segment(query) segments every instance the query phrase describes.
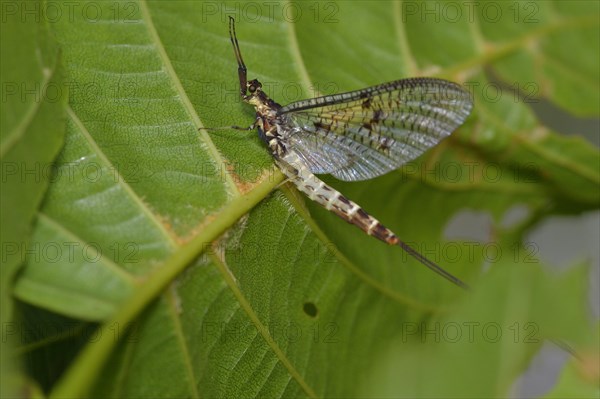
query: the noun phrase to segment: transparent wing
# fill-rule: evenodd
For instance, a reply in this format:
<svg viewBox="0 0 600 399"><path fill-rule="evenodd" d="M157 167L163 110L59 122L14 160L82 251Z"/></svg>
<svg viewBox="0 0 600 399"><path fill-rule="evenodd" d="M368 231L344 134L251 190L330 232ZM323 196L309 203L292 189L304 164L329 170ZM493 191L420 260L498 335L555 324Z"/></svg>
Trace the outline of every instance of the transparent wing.
<svg viewBox="0 0 600 399"><path fill-rule="evenodd" d="M341 180L349 181L370 179L388 172L417 157L454 131L468 116L472 108L471 96L457 84L443 80L428 78L415 78L396 81L352 92L321 97L292 103L278 110L279 132L283 141L297 152L314 174L328 173Z"/></svg>

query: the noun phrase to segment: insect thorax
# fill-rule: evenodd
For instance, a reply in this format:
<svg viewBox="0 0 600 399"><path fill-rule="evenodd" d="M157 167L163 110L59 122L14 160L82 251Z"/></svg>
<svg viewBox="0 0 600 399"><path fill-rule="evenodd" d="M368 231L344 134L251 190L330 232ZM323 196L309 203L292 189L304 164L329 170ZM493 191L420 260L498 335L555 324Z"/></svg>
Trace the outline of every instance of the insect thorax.
<svg viewBox="0 0 600 399"><path fill-rule="evenodd" d="M267 94L262 91L262 85L257 80L248 81L248 90L250 94L246 95L242 100L254 106L256 113L256 126L258 130L259 136L268 146L274 156L279 157L285 154L285 147L281 141L278 131L280 125L278 122L277 110L282 106L269 98Z"/></svg>

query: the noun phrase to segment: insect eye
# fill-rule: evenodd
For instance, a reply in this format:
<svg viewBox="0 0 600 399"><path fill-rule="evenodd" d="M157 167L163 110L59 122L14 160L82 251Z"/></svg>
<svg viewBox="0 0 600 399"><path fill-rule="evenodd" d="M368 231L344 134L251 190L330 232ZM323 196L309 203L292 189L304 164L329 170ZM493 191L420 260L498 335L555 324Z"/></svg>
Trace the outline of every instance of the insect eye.
<svg viewBox="0 0 600 399"><path fill-rule="evenodd" d="M248 83L248 89L250 93L254 93L255 92L260 88L262 87L262 84L257 80L255 79L249 82Z"/></svg>

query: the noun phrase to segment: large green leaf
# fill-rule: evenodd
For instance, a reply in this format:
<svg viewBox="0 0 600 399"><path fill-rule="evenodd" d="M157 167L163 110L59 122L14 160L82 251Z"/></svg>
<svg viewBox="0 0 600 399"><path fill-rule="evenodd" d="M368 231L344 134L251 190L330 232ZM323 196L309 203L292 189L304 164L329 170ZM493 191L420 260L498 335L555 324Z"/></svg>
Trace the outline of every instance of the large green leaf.
<svg viewBox="0 0 600 399"><path fill-rule="evenodd" d="M547 215L563 212L575 213L598 207L598 151L582 140L562 136L547 129L531 111L526 99L506 90L495 96L497 83L489 81L490 70L502 79L504 86L545 85L538 93L572 111L598 115L598 42L580 43L578 37L598 32L598 10L585 3L564 7L552 2L536 3L536 22L522 19L503 7L498 21L479 8L452 19L447 3L429 3L429 14L420 3L350 2L258 4L163 2L88 3L97 11L93 20L82 10L71 18L58 18L54 26L72 83L66 145L60 157L57 177L48 192L33 239L43 249L56 242L63 250L56 255L30 259L15 288L21 300L79 319L102 322L99 339L87 345L54 389L55 396L76 396L89 389L96 396L190 396L195 397L350 396L372 391L364 368L390 363L380 355L394 348L405 326L421 322L479 320L488 315L505 326L528 319L539 326L539 339L569 340L573 345L586 344L591 334L581 302L585 269L552 279L522 240L526 230ZM285 103L318 93L349 90L407 76L434 75L464 83L474 91L475 113L453 137L399 171L361 184L326 180L366 208L415 247L477 288L481 280L491 295L462 292L409 258L398 247L387 247L299 196L271 167L271 159L254 132L196 130L204 126L250 125L255 113L238 100L236 68L227 31L227 14L236 15L239 43L252 78L257 77L276 101ZM517 346L502 358L503 345L487 345L481 355L469 357L474 378L495 383L491 394L505 395L538 346L519 356ZM488 234L475 240L445 234L455 217L465 209L488 213L492 220ZM467 380L440 378L439 392L470 393ZM423 357L444 371L457 354L446 348ZM582 61L559 69L557 60L568 52L572 40ZM419 341L401 345L410 360L421 350ZM524 218L508 223L507 216L516 205L526 209ZM571 300L558 308L556 290ZM413 369L424 379L428 362ZM427 393L408 385L400 392ZM555 312L549 317L543 303L552 303ZM536 50L532 66L527 58L532 48ZM123 338L116 348L115 328ZM495 380L490 374L507 367ZM402 374L393 380L402 386Z"/></svg>

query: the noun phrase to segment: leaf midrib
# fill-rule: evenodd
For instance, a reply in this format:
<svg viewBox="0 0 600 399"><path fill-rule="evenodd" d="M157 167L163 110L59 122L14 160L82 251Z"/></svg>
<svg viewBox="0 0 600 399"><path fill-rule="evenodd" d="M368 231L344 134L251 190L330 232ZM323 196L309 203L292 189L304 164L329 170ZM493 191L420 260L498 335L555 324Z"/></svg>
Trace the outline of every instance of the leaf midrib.
<svg viewBox="0 0 600 399"><path fill-rule="evenodd" d="M267 178L256 185L254 189L245 195L234 199L224 206L214 219L213 223L207 224L205 228L188 243L173 253L167 261L148 276L144 283L138 287L129 300L122 304L112 319L106 321L101 328L109 328L113 325L126 325L138 316L140 312L166 288L167 284L177 277L199 254L205 250L207 242L212 242L235 223L243 215L247 213L254 207L284 179L282 173L277 171L272 178ZM59 398L66 397L81 397L93 384L102 367L106 362L116 343L112 336L104 334L98 340L88 344L81 352L54 387L49 397Z"/></svg>

